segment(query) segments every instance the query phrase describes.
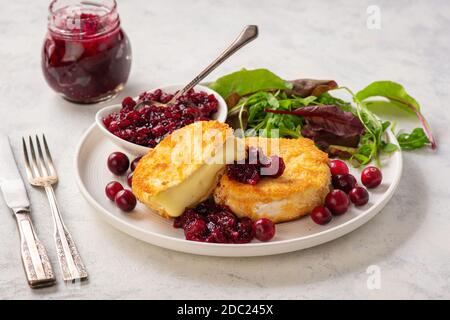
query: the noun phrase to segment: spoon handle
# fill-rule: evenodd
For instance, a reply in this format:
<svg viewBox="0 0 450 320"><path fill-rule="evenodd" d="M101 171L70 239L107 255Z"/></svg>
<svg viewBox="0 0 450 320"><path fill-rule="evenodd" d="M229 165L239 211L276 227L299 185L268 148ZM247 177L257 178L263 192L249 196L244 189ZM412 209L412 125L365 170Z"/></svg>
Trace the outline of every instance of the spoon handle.
<svg viewBox="0 0 450 320"><path fill-rule="evenodd" d="M247 25L240 34L229 47L225 50L209 65L198 75L188 84L182 89L173 97L172 101L176 101L178 98L191 89L201 81L207 76L215 69L227 59L237 51L248 43L257 38L258 34L258 27L255 25Z"/></svg>

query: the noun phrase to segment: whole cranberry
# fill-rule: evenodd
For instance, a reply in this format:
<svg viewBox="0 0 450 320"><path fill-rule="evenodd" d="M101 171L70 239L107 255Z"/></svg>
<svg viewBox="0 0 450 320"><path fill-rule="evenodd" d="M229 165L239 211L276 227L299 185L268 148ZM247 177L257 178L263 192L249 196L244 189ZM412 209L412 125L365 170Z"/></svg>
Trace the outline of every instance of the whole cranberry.
<svg viewBox="0 0 450 320"><path fill-rule="evenodd" d="M141 160L142 156L136 158L131 162L130 169L132 171L134 171L139 161Z"/></svg>
<svg viewBox="0 0 450 320"><path fill-rule="evenodd" d="M337 189L344 191L345 193L349 193L357 184L357 182L354 176L350 174L340 174L332 177L332 183L334 188Z"/></svg>
<svg viewBox="0 0 450 320"><path fill-rule="evenodd" d="M118 182L116 181L112 181L108 183L105 188L105 193L108 198L113 202L116 195L119 191L123 190L123 186Z"/></svg>
<svg viewBox="0 0 450 320"><path fill-rule="evenodd" d="M133 193L129 190L124 189L124 190L119 191L116 195L114 200L117 206L122 210L126 212L132 211L135 207L137 203L136 199Z"/></svg>
<svg viewBox="0 0 450 320"><path fill-rule="evenodd" d="M347 174L349 173L349 169L345 162L344 162L340 160L331 160L329 165L331 174L334 176L335 175L340 175Z"/></svg>
<svg viewBox="0 0 450 320"><path fill-rule="evenodd" d="M129 187L132 187L132 181L133 175L133 171L132 171L128 173L127 178L127 183Z"/></svg>
<svg viewBox="0 0 450 320"><path fill-rule="evenodd" d="M364 169L361 174L361 181L365 187L370 188L374 188L380 185L382 181L382 175L381 171L377 168L372 166L369 166Z"/></svg>
<svg viewBox="0 0 450 320"><path fill-rule="evenodd" d="M355 206L360 206L364 205L368 202L369 198L369 194L365 188L361 187L354 187L349 193L349 197L351 201L351 202L355 204Z"/></svg>
<svg viewBox="0 0 450 320"><path fill-rule="evenodd" d="M310 215L311 219L316 223L320 225L324 225L328 223L332 220L332 215L329 209L323 206L316 206L312 211Z"/></svg>
<svg viewBox="0 0 450 320"><path fill-rule="evenodd" d="M264 218L260 218L262 219L259 219L253 224L254 232L256 238L261 241L268 241L272 239L275 234L275 225L270 219Z"/></svg>
<svg viewBox="0 0 450 320"><path fill-rule="evenodd" d="M325 199L325 206L335 215L341 215L345 213L348 209L350 202L347 195L344 191L337 189L328 193Z"/></svg>
<svg viewBox="0 0 450 320"><path fill-rule="evenodd" d="M109 156L107 160L107 165L110 171L115 174L118 175L122 175L128 170L129 164L129 160L127 156L124 153L120 152L114 152L109 155Z"/></svg>
<svg viewBox="0 0 450 320"><path fill-rule="evenodd" d="M285 164L285 163L282 157L275 156L271 156L270 159L271 166L272 165L277 166L278 168L276 172L272 175L268 176L272 178L277 178L281 176L284 172L286 167Z"/></svg>
<svg viewBox="0 0 450 320"><path fill-rule="evenodd" d="M122 101L122 107L124 108L131 109L135 107L136 106L136 102L132 98L128 96L129 97L125 97Z"/></svg>

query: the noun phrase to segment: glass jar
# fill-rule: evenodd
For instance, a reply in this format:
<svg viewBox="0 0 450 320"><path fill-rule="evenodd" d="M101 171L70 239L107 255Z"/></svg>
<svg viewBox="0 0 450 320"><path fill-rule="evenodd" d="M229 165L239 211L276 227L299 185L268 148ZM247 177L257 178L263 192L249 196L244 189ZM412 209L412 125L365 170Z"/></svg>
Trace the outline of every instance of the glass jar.
<svg viewBox="0 0 450 320"><path fill-rule="evenodd" d="M92 0L88 1L72 0L53 0L49 8L48 31L42 50L42 69L46 80L51 88L68 100L78 103L94 103L112 98L122 89L128 78L131 65L131 48L128 38L121 27L116 2L112 0Z"/></svg>

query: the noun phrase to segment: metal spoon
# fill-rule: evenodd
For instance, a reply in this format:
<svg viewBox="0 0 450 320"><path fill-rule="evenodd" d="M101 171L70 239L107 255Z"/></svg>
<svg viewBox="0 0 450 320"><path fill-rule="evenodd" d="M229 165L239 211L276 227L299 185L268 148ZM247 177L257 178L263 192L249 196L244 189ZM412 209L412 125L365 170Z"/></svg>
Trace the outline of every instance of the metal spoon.
<svg viewBox="0 0 450 320"><path fill-rule="evenodd" d="M232 55L241 48L253 40L257 38L258 34L258 27L255 25L247 25L239 35L227 49L226 49L209 65L189 83L185 87L178 91L170 101L166 104L151 101L151 103L159 106L164 106L172 104L180 97L195 86L207 76L221 64Z"/></svg>

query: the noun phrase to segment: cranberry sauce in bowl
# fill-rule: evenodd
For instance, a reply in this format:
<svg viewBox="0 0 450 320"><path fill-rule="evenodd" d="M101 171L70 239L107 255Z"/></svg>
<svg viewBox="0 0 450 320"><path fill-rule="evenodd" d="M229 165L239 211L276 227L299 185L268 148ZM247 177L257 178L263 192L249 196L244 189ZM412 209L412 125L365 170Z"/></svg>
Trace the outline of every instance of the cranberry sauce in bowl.
<svg viewBox="0 0 450 320"><path fill-rule="evenodd" d="M153 148L166 136L177 129L190 124L196 121L211 120L213 115L218 109L218 102L214 95L201 91L198 92L191 90L179 98L173 105L159 106L151 102L167 103L172 99L173 95L158 89L152 92L145 92L140 95L138 100L136 101L129 97L125 98L122 103L122 109L118 112L112 113L103 119L104 126L112 133L122 139L136 144Z"/></svg>
<svg viewBox="0 0 450 320"><path fill-rule="evenodd" d="M128 78L131 65L131 48L128 38L120 26L120 21L115 0L95 0L87 2L78 0L53 0L49 8L48 31L42 50L42 69L46 80L50 87L65 98L76 103L94 103L112 98L122 89Z"/></svg>
<svg viewBox="0 0 450 320"><path fill-rule="evenodd" d="M199 85L184 95L171 106L160 106L150 103L154 101L164 103L168 102L183 85L173 85L154 89L144 92L135 98L127 97L123 99L122 104L106 107L98 111L96 115L96 124L107 137L117 145L133 154L144 154L154 147L165 137L177 129L197 121L215 120L225 123L227 111L226 103L220 95L207 87Z"/></svg>

